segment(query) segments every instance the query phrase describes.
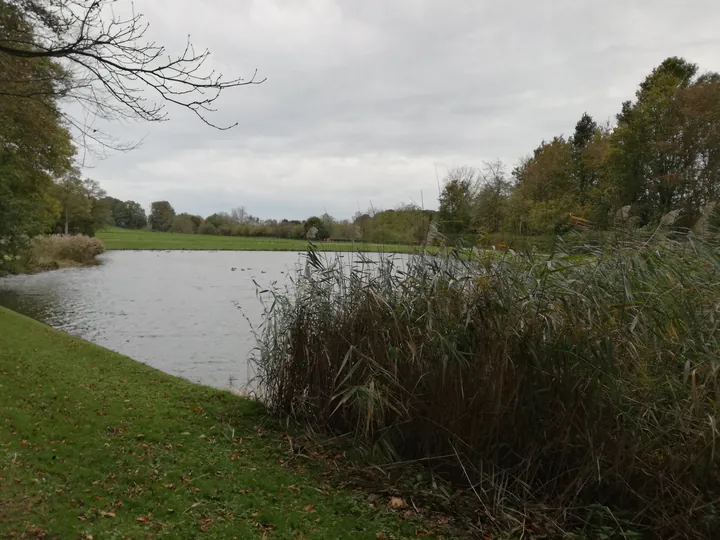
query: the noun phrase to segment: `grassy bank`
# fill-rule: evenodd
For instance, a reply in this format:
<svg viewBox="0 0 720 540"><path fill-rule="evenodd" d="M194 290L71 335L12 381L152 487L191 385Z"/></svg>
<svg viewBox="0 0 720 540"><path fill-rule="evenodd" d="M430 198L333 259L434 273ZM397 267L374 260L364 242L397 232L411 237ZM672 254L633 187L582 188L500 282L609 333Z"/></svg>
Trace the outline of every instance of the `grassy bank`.
<svg viewBox="0 0 720 540"><path fill-rule="evenodd" d="M0 537L75 538L202 538L387 538L416 537L416 526L390 512L383 500L372 507L362 495L337 488L331 479L312 472L292 471L281 463L288 460L289 444L285 434L262 425L262 410L251 401L175 378L107 350L66 335L0 307Z"/></svg>
<svg viewBox="0 0 720 540"><path fill-rule="evenodd" d="M294 292L272 292L258 360L265 400L277 412L338 434L347 434L374 459L387 463L420 460L434 473L467 490L469 484L483 502L484 523L506 523L534 538L538 523L556 537L573 530L583 538L709 538L720 526L720 460L718 419L720 415L720 280L719 246L685 234L665 235L660 229L651 235L619 234L615 242L593 252L592 256L556 252L550 259L527 254L465 262L454 257L415 259L399 274L390 262L368 271L344 272L318 255L310 258L311 271L297 276Z"/></svg>
<svg viewBox="0 0 720 540"><path fill-rule="evenodd" d="M305 240L274 238L260 238L153 232L128 230L115 228L97 232L97 237L101 239L108 250L226 250L249 251L306 251L309 243ZM403 245L388 245L346 242L333 242L331 243L318 243L318 250L347 252L354 251L377 252L393 252L410 253L418 250L419 246Z"/></svg>

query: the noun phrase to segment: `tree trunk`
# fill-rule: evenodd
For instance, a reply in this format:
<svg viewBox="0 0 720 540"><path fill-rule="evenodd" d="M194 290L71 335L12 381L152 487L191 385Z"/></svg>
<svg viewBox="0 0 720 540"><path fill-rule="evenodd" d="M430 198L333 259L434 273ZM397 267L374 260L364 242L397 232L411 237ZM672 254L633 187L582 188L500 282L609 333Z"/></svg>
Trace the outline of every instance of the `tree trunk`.
<svg viewBox="0 0 720 540"><path fill-rule="evenodd" d="M68 206L66 203L65 212L65 217L64 234L67 235L69 234L69 219Z"/></svg>

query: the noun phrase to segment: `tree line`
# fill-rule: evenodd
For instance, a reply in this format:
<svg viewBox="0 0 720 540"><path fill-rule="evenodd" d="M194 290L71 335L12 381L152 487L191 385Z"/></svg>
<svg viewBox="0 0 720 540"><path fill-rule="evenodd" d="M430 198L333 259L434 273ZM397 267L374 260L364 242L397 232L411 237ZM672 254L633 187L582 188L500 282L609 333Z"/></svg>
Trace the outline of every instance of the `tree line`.
<svg viewBox="0 0 720 540"><path fill-rule="evenodd" d="M380 211L359 212L351 219L338 220L327 213L302 220L288 219L261 219L251 214L242 206L233 209L229 212L218 212L206 217L184 213L177 213L169 201L156 201L151 204L151 209L147 222L147 229L154 231L193 234L254 237L269 237L301 239L359 241L379 243L411 243L418 244L424 242L434 215L433 211L423 210L413 205L402 205L395 209ZM119 220L114 210L114 225L126 228L142 228L146 225L129 226ZM112 198L116 204L121 202Z"/></svg>
<svg viewBox="0 0 720 540"><path fill-rule="evenodd" d="M600 230L610 228L619 217L640 226L658 222L664 216L670 215L677 226L692 227L705 215L713 215L715 202L720 195L720 74L700 73L698 65L673 56L661 63L640 84L634 100L623 103L614 123L598 124L587 112L579 119L571 136L559 135L543 142L509 173L501 162L487 164L479 169L464 167L450 171L440 196L438 218L439 230L451 240L473 240L477 235L502 232L525 235L561 234L575 227Z"/></svg>

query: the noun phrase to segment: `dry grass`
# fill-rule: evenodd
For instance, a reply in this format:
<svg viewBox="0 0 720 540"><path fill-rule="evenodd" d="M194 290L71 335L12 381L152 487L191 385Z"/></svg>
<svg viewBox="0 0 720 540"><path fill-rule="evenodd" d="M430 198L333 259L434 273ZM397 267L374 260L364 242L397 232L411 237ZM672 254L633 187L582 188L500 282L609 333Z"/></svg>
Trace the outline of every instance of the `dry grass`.
<svg viewBox="0 0 720 540"><path fill-rule="evenodd" d="M342 268L338 261L323 261L313 251L292 292L272 291L257 357L261 395L274 411L338 433L348 433L379 462L419 460L455 484L472 488L489 524L501 521L520 527L539 521L551 524L556 533L571 531L594 537L650 536L688 538L708 537L720 527L720 441L718 399L720 392L720 256L717 246L687 234L656 232L643 238L621 234L603 248L582 247L582 257L568 251L540 257L530 253L470 262L454 258L416 257L400 268L386 260L368 270Z"/></svg>
<svg viewBox="0 0 720 540"><path fill-rule="evenodd" d="M31 267L42 270L56 269L66 267L90 265L96 263L96 256L104 252L104 247L102 241L96 238L83 235L49 235L33 238L30 249L30 263Z"/></svg>

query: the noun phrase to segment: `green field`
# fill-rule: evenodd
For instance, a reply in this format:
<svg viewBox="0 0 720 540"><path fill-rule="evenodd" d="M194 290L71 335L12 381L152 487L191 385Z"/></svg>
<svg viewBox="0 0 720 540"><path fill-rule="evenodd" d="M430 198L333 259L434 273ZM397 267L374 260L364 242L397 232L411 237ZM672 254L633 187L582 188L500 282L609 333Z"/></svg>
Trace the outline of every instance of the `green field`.
<svg viewBox="0 0 720 540"><path fill-rule="evenodd" d="M0 537L47 538L298 538L405 538L418 536L417 522L391 512L383 500L371 504L366 496L337 487L334 475L315 470L306 472L292 456L288 435L264 423L260 405L229 393L189 383L102 348L64 334L0 307Z"/></svg>
<svg viewBox="0 0 720 540"><path fill-rule="evenodd" d="M97 237L102 240L107 250L215 250L258 251L306 251L309 245L306 240L271 238L220 236L153 232L128 230L117 228L111 228L97 233ZM348 252L352 251L375 252L394 252L409 253L418 251L421 247L409 245L388 245L347 242L319 242L315 244L319 250Z"/></svg>

